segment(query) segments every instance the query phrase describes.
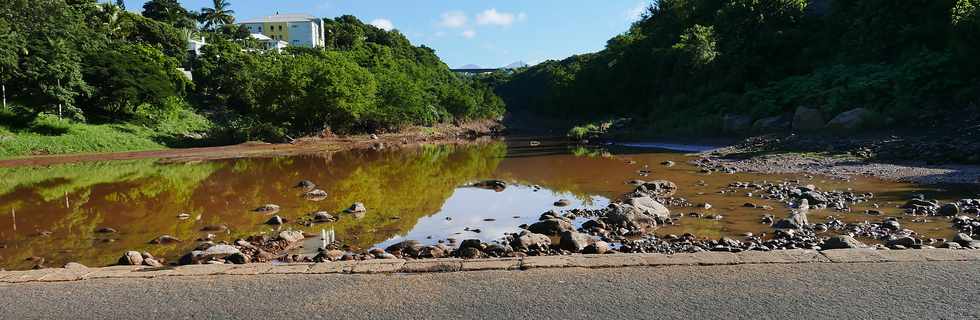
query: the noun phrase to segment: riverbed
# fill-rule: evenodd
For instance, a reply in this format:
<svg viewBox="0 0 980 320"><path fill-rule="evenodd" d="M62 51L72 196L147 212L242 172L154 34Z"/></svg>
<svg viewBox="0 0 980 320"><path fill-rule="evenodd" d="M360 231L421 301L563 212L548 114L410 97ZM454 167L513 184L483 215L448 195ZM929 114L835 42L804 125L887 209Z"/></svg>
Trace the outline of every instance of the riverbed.
<svg viewBox="0 0 980 320"><path fill-rule="evenodd" d="M353 251L364 251L410 239L430 244L472 239L490 242L520 230L519 225L534 223L543 212L601 208L635 188L631 180L670 180L678 186L677 196L696 206L670 208L678 222L658 228L657 235L689 233L706 240L765 233L772 227L759 222L764 215L785 216L789 211L785 203L758 198L745 192L720 192L733 183L791 181L814 185L823 190L846 190L861 194L874 193L873 201L852 205L849 213L829 209L812 211L810 221L823 221L832 216L847 222L877 221L889 216L904 218L901 205L916 193L944 201L977 196L974 187L909 184L864 177L836 178L807 174L766 174L707 172L689 162L695 158L683 152L701 151L701 146L642 144L626 146L578 146L558 140L513 138L467 144L414 146L401 148L369 148L343 151L192 161L127 160L0 168L0 269L27 269L39 264L57 267L71 261L93 266L111 265L127 250L145 251L172 261L205 240L218 242L293 229L316 235L328 233ZM924 237L951 238L955 233L948 220L938 216L903 220L903 225ZM282 225L266 225L272 214L253 212L255 208L268 204L279 205L277 215L288 220ZM302 196L307 190L295 186L306 179L328 194L321 200ZM492 179L506 182L508 187L495 190L471 187L473 183ZM306 223L313 212L328 212L338 220L314 224ZM320 238L311 236L297 254L315 254ZM358 201L368 209L362 214L348 214L343 211ZM181 241L163 244L150 243L164 234ZM555 206L558 200L567 200L562 207ZM877 216L865 213L873 208Z"/></svg>

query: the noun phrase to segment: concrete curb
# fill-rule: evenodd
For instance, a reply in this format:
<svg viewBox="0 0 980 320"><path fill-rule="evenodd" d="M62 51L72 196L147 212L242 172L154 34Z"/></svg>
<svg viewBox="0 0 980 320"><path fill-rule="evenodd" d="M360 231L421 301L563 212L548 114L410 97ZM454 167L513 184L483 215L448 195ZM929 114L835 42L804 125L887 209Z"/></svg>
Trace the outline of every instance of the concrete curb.
<svg viewBox="0 0 980 320"><path fill-rule="evenodd" d="M942 261L980 261L980 250L959 250L937 249L907 250L840 249L820 251L806 250L786 250L765 252L755 251L737 253L717 252L704 252L667 255L663 254L624 254L545 256L467 260L451 258L445 259L410 260L395 259L385 260L345 261L321 263L270 264L266 263L238 265L225 264L197 265L157 268L134 266L114 266L98 268L62 268L0 272L0 283L51 282L75 281L105 278L152 278L176 276L249 275L282 274L374 274L450 272L492 270L525 270L543 268L597 268L679 266L704 266L758 264L921 262Z"/></svg>

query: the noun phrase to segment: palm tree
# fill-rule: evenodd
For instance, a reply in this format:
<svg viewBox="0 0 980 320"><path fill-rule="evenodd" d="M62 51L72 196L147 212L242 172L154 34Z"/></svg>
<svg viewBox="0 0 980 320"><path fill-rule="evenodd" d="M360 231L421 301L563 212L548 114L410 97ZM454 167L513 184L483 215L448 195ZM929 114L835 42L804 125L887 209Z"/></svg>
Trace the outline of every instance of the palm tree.
<svg viewBox="0 0 980 320"><path fill-rule="evenodd" d="M204 24L204 29L212 30L217 26L234 23L235 19L233 15L235 14L234 10L229 9L231 5L227 0L213 0L213 8L202 8L200 16L202 21Z"/></svg>

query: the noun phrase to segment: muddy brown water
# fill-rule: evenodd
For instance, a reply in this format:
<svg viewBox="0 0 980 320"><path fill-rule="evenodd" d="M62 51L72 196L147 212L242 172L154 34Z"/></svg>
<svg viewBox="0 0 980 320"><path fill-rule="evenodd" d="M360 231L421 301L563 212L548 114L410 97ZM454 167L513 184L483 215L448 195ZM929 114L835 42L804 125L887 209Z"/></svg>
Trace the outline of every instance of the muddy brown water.
<svg viewBox="0 0 980 320"><path fill-rule="evenodd" d="M533 223L543 211L602 207L633 188L625 182L635 179L667 179L679 185L678 195L696 203L711 203L712 209L672 208L672 212L684 214L695 211L724 217L720 220L684 217L676 225L662 227L657 234L692 233L702 238L738 237L747 232L758 234L771 231L758 220L767 213L782 217L789 212L782 203L748 198L744 193L719 195L718 191L734 181L776 181L797 178L825 190L851 189L858 193L873 192L884 216L869 216L863 213L872 203L856 206L851 214L827 210L811 212L810 222L820 222L832 215L848 222L878 221L887 216L902 217L899 206L915 192L946 200L975 196L975 190L890 182L858 177L848 182L804 175L706 174L687 162L691 156L662 149L617 147L583 148L547 141L533 147L526 138L495 142L388 150L356 150L333 153L173 163L145 160L76 163L41 167L0 168L0 269L27 269L38 263L35 257L44 258L44 265L56 267L72 261L92 266L111 265L127 250L145 251L172 260L196 246L197 240L214 233L214 241L228 241L255 234L273 234L282 229L297 229L315 235L332 230L339 242L364 250L410 239L430 243L451 238L497 240L523 223ZM928 237L952 237L953 231L945 218L933 218L915 222L905 217L902 224ZM251 210L266 203L281 205L279 215L292 221L278 228L263 224L271 217ZM295 184L303 179L314 181L329 197L319 202L304 199ZM328 211L339 217L339 221L307 227L297 223L316 211ZM497 178L511 183L501 192L468 187L471 182ZM361 218L341 212L355 202L363 202L369 210ZM157 246L148 242L161 235L172 235L183 242ZM301 251L312 254L320 242L319 237L310 237ZM742 207L746 201L773 206L772 211ZM205 226L226 225L227 231L201 232ZM557 208L552 205L558 199L570 199L572 206ZM677 163L672 168L659 165L668 159ZM116 233L97 233L103 227L114 228ZM639 174L645 167L652 171L647 177Z"/></svg>

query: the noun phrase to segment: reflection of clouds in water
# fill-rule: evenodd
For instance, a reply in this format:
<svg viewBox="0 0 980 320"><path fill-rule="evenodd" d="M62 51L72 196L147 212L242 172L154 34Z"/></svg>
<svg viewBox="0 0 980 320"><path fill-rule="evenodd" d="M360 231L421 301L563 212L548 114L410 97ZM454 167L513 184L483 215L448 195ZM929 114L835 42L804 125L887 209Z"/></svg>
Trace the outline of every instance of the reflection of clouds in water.
<svg viewBox="0 0 980 320"><path fill-rule="evenodd" d="M526 186L510 186L502 192L476 188L458 188L436 214L420 219L413 229L404 235L398 235L376 246L382 248L406 240L416 240L429 244L449 238L454 238L460 241L475 238L487 242L500 239L504 234L519 231L518 225L534 223L542 213L551 210L562 211L577 208L594 208L608 206L609 200L603 197L593 196L585 201L576 198L570 193L558 193L544 188L535 192L533 188ZM562 208L553 207L553 203L559 199L569 199L572 205ZM480 233L465 231L466 228L481 229ZM497 219L494 221L484 221L484 219ZM445 220L448 216L453 220Z"/></svg>

